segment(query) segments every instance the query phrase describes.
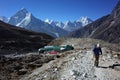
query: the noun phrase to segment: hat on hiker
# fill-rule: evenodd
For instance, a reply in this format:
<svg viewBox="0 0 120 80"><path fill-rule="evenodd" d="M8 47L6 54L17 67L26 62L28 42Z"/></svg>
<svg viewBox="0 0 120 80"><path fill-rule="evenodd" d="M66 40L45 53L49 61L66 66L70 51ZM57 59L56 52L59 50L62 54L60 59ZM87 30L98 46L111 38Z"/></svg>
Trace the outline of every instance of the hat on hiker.
<svg viewBox="0 0 120 80"><path fill-rule="evenodd" d="M100 44L97 44L97 47L100 47Z"/></svg>

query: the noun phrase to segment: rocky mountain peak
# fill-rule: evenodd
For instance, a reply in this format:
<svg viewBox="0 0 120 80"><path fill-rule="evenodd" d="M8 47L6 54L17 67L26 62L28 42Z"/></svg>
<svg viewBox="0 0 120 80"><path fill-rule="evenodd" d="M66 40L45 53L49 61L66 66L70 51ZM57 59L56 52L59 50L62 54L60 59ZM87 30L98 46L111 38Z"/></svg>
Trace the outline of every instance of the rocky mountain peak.
<svg viewBox="0 0 120 80"><path fill-rule="evenodd" d="M9 21L8 22L9 24L16 25L22 21L28 14L29 12L24 8L22 8L22 9L18 11L15 15L11 16Z"/></svg>
<svg viewBox="0 0 120 80"><path fill-rule="evenodd" d="M27 9L25 8L20 8L22 9L18 11L14 16L19 16L17 15L22 16L27 16L25 15L29 13Z"/></svg>
<svg viewBox="0 0 120 80"><path fill-rule="evenodd" d="M23 9L22 7L20 11L26 13L28 13L28 10L27 9L23 7Z"/></svg>
<svg viewBox="0 0 120 80"><path fill-rule="evenodd" d="M68 20L69 21L66 21L65 25L68 25L72 23L72 22Z"/></svg>
<svg viewBox="0 0 120 80"><path fill-rule="evenodd" d="M81 25L84 26L92 22L92 20L86 16L87 17L82 17L78 20L75 22L79 22L83 24Z"/></svg>

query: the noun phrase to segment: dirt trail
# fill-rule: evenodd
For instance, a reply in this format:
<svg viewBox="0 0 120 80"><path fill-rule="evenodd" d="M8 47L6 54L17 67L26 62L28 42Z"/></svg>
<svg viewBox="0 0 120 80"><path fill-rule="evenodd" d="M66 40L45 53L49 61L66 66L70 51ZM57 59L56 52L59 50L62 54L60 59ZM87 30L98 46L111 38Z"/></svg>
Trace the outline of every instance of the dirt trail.
<svg viewBox="0 0 120 80"><path fill-rule="evenodd" d="M111 58L109 56L111 55L102 54L104 55L100 57L100 67L97 68L93 66L93 55L91 51L92 50L84 50L80 51L71 51L72 54L69 55L65 57L57 59L46 64L40 68L37 69L31 74L30 75L23 78L20 80L120 80L120 71L110 68L108 67L111 65L115 64L115 63L119 64L120 60L113 58L115 57Z"/></svg>
<svg viewBox="0 0 120 80"><path fill-rule="evenodd" d="M44 53L45 54L41 53L42 54L37 53L37 52L24 55L13 55L13 58L11 54L9 57L9 55L5 58L6 57L1 58L1 63L5 66L0 68L3 70L0 70L0 71L2 75L0 75L1 80L120 80L120 45L118 44L112 44L99 40L92 39L86 38L81 39L79 38L60 38L62 39L57 39L50 44L48 45L72 45L74 48L74 50L64 52L58 53L60 54L55 55ZM102 48L103 54L104 55L100 56L100 60L99 67L97 67L93 66L94 62L93 54L91 50L92 46L96 43L98 43L102 44ZM4 61L5 62L7 63L4 64Z"/></svg>
<svg viewBox="0 0 120 80"><path fill-rule="evenodd" d="M115 64L115 62L118 62L118 60L114 58L112 59L108 58L108 54L107 56L101 56L100 61L99 67L97 68L93 66L93 56L91 51L86 51L88 52L84 52L82 53L78 52L71 56L72 61L70 61L67 63L66 64L63 68L63 70L61 72L61 79L59 80L120 80L120 71L114 70L116 69L109 68L109 66Z"/></svg>
<svg viewBox="0 0 120 80"><path fill-rule="evenodd" d="M60 38L62 39L57 39L50 44L48 45L72 45L74 48L74 50L62 52L56 55L55 53L55 55L44 53L39 54L38 52L31 53L18 55L17 54L2 56L0 58L0 71L1 75L0 76L0 80L120 80L120 45L118 44L112 44L99 40L92 39L86 38L81 39L79 38ZM93 59L93 54L91 50L92 46L96 43L98 43L102 44L102 48L103 54L104 55L100 56L100 60L99 67L96 68L93 64L94 60Z"/></svg>

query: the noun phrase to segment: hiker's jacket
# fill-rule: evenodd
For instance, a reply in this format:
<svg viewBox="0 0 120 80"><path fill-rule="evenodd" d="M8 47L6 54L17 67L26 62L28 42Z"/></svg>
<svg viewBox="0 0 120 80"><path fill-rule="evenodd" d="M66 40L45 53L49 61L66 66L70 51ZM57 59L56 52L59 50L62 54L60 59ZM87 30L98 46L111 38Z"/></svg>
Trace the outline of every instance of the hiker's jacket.
<svg viewBox="0 0 120 80"><path fill-rule="evenodd" d="M99 55L102 54L102 51L100 47L96 47L96 45L93 49L93 51L95 55Z"/></svg>

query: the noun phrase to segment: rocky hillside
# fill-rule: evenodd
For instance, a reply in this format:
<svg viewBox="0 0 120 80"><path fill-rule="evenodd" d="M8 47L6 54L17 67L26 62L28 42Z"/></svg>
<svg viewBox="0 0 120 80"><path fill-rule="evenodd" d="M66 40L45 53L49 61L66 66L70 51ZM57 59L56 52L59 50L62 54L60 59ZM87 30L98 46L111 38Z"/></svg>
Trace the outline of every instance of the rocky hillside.
<svg viewBox="0 0 120 80"><path fill-rule="evenodd" d="M55 55L46 53L46 52L43 54L36 53L32 53L21 55L8 55L1 57L0 58L0 75L1 73L0 78L2 80L119 80L120 78L119 73L120 75L120 45L116 44L112 44L99 40L92 39L86 38L81 39L79 38L58 38L60 39L56 39L49 44L50 45L68 45L66 44L72 45L74 46L74 50L63 52L59 53ZM103 56L102 54L100 57L100 63L98 68L94 67L93 64L94 60L93 55L91 50L94 43L101 43L102 45Z"/></svg>
<svg viewBox="0 0 120 80"><path fill-rule="evenodd" d="M33 51L39 48L40 47L42 47L47 44L52 40L54 39L50 36L42 33L37 33L23 29L24 28L20 28L13 26L12 26L1 21L0 22L0 55L4 54L13 53L17 53L27 51Z"/></svg>
<svg viewBox="0 0 120 80"><path fill-rule="evenodd" d="M116 43L120 43L120 26L119 28L120 24L120 19L119 21L120 15L119 16L120 12L120 0L118 3L111 13L112 14L110 14L99 19L88 25L83 28L78 29L78 30L72 32L72 34L71 32L69 36L72 37L89 37L93 38L100 39L110 42Z"/></svg>

